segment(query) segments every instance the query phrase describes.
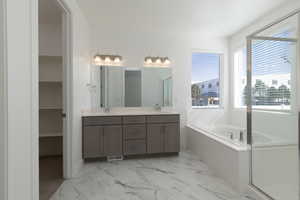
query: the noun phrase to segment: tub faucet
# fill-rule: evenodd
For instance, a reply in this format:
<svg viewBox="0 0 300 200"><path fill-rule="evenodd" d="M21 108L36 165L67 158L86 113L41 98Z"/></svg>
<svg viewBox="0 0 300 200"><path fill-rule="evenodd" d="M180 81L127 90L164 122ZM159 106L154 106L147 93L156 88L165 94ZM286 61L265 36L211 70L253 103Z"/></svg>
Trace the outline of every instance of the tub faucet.
<svg viewBox="0 0 300 200"><path fill-rule="evenodd" d="M240 131L240 139L239 137L240 141L240 142L244 142L244 135L243 131Z"/></svg>
<svg viewBox="0 0 300 200"><path fill-rule="evenodd" d="M233 140L234 140L234 135L231 131L230 133L230 139Z"/></svg>
<svg viewBox="0 0 300 200"><path fill-rule="evenodd" d="M108 106L104 108L104 112L107 113L111 112L110 111L110 106L109 108Z"/></svg>

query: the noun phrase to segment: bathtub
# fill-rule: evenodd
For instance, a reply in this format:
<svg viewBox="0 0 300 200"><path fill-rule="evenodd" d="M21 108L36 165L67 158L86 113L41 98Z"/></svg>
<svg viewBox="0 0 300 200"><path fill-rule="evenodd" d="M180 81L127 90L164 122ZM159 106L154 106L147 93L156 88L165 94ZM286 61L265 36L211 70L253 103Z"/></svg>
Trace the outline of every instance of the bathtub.
<svg viewBox="0 0 300 200"><path fill-rule="evenodd" d="M247 144L247 133L245 129L238 127L230 125L221 125L210 127L201 126L201 127L193 125L189 125L186 127L206 136L231 148L237 151L245 151L249 150L249 146Z"/></svg>
<svg viewBox="0 0 300 200"><path fill-rule="evenodd" d="M230 125L220 124L219 125L211 127L207 127L201 126L201 128L199 127L190 125L189 127L211 137L211 138L216 140L222 143L227 145L232 148L236 150L249 150L250 148L247 144L247 130L244 128L239 127ZM293 144L293 141L286 140L286 139L274 136L261 132L262 131L253 130L252 134L253 144L256 147L264 147L279 146L283 146Z"/></svg>
<svg viewBox="0 0 300 200"><path fill-rule="evenodd" d="M198 155L201 160L206 163L215 174L223 179L227 182L231 184L235 189L241 193L245 193L248 189L249 179L249 152L250 148L247 144L246 139L246 131L240 127L236 127L228 125L221 125L214 127L199 127L191 125L186 125L187 141L187 149L194 153ZM243 132L243 140L240 140L240 133Z"/></svg>
<svg viewBox="0 0 300 200"><path fill-rule="evenodd" d="M250 153L250 146L246 143L247 134L246 130L240 127L222 124L222 125L206 127L204 126L199 127L191 125L187 125L187 148L194 153L199 155L200 159L208 165L216 174L230 184L241 193L253 194L253 192L249 193L250 188L249 185L250 175L249 171ZM292 186L298 185L298 175L294 176L298 171L298 146L297 142L289 140L254 130L253 131L253 148L252 153L254 165L253 166L254 179L255 184L269 193L279 197L281 194L276 191L280 191L286 195L288 194L292 197L289 199L295 199L292 194L297 194L295 189L291 190ZM282 184L278 190L277 186L268 187L280 179L285 183L286 189L282 189ZM282 173L282 168L286 168L286 172ZM291 163L287 167L286 163ZM273 174L279 174L276 176Z"/></svg>

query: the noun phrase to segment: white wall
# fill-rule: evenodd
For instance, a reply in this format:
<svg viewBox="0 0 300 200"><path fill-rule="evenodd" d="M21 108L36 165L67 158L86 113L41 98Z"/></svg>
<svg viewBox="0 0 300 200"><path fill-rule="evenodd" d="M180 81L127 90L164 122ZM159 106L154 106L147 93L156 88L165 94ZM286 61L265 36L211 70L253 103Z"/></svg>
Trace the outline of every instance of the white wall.
<svg viewBox="0 0 300 200"><path fill-rule="evenodd" d="M234 108L234 73L233 69L234 65L233 56L234 52L239 48L246 46L246 36L250 35L255 31L263 27L268 24L273 22L300 7L300 1L291 1L283 6L272 11L273 12L268 13L262 18L254 22L250 25L241 30L229 38L230 50L230 61L229 59L230 67L230 96L229 123L238 126L246 128L246 109L238 109ZM297 111L293 110L296 112L290 114L271 112L254 112L253 121L254 128L268 134L282 137L283 136L287 139L297 142Z"/></svg>
<svg viewBox="0 0 300 200"><path fill-rule="evenodd" d="M125 66L132 67L142 67L144 57L151 55L168 56L172 62L171 66L173 70L173 103L175 110L181 113L182 127L183 128L187 121L187 114L186 110L190 108L191 102L190 98L191 66L191 54L193 48L210 51L215 51L225 53L225 59L227 55L227 43L225 39L219 38L215 38L201 37L201 33L193 33L183 32L171 33L167 31L148 32L145 30L138 30L127 29L121 32L113 31L115 27L107 27L110 25L106 23L106 28L103 29L104 24L92 24L92 39L93 49L92 56L98 52L105 54L121 54L125 60ZM192 113L198 117L195 121L200 121L207 118L203 112L210 112L208 111L204 111L196 110ZM182 129L181 143L184 148L185 145L184 129ZM218 115L224 114L224 110L220 110L217 114Z"/></svg>
<svg viewBox="0 0 300 200"><path fill-rule="evenodd" d="M37 200L39 195L38 186L38 82L38 0L27 0L23 1L15 0L9 0L6 5L7 17L6 21L7 25L7 67L8 103L7 107L8 113L8 141L7 145L8 155L8 197L4 200L15 200L19 199L28 200ZM81 109L85 109L90 107L90 99L88 90L86 84L90 81L89 60L89 28L75 0L69 0L64 2L70 9L74 17L72 26L73 30L73 59L72 80L74 84L72 93L73 97L72 146L72 175L76 174L82 162L81 155ZM1 152L1 170L0 174L3 175L3 169L2 150ZM1 129L1 143L3 138Z"/></svg>
<svg viewBox="0 0 300 200"><path fill-rule="evenodd" d="M14 200L18 199L31 200L38 197L38 188L33 188L33 183L37 183L38 179L33 172L38 172L38 154L32 150L38 148L38 95L38 55L38 42L37 38L38 34L37 17L37 0L31 0L19 1L17 0L9 0L6 7L7 15L6 24L7 22L7 68L8 104L7 108L8 112L8 141L7 145L8 149L8 200Z"/></svg>
<svg viewBox="0 0 300 200"><path fill-rule="evenodd" d="M73 105L71 105L73 108L72 118L73 117L71 132L72 132L72 172L71 176L74 177L78 172L82 166L83 162L82 157L82 144L81 111L90 109L91 105L91 97L89 89L87 85L90 81L90 63L91 59L90 54L90 28L86 20L77 4L76 0L64 0L67 6L70 10L72 14L72 18L73 46L73 50L72 54L73 58L72 79L73 84L72 93Z"/></svg>
<svg viewBox="0 0 300 200"><path fill-rule="evenodd" d="M62 56L62 39L61 41L62 35L62 25L60 24L39 24L39 55L50 56Z"/></svg>
<svg viewBox="0 0 300 200"><path fill-rule="evenodd" d="M6 29L4 8L5 4L4 0L0 0L0 8L1 12L0 17L0 200L4 200L7 199L7 186L6 188L7 180L7 160L6 162L7 156L7 151L6 147L7 143L7 126L6 122L7 118L7 114L6 109L7 109L6 84L6 80L5 73L6 75L5 53L4 55L6 45L5 44L5 34L4 34Z"/></svg>

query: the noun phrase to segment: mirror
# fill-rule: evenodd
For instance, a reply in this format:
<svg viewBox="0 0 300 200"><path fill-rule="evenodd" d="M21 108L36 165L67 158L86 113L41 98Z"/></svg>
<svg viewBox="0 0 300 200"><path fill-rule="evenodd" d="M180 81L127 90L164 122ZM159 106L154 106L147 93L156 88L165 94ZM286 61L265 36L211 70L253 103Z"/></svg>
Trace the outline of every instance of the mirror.
<svg viewBox="0 0 300 200"><path fill-rule="evenodd" d="M100 78L99 82L100 86L100 90L99 94L101 103L101 107L153 107L157 105L164 107L168 107L172 106L172 89L173 91L172 82L172 72L171 68L152 68L148 67L142 68L111 67L106 66L99 67Z"/></svg>

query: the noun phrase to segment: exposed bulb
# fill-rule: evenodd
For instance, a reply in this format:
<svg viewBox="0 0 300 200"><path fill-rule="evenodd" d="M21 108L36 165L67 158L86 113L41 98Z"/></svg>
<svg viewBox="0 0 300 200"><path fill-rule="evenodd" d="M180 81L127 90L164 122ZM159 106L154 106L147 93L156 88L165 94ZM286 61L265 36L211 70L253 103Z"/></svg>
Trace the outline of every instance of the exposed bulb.
<svg viewBox="0 0 300 200"><path fill-rule="evenodd" d="M102 60L100 56L98 55L97 54L94 58L94 64L98 66L100 66L102 62Z"/></svg>
<svg viewBox="0 0 300 200"><path fill-rule="evenodd" d="M146 64L150 64L148 65L152 64L152 62L151 58L147 58L146 60Z"/></svg>
<svg viewBox="0 0 300 200"><path fill-rule="evenodd" d="M111 61L110 57L105 57L105 61L106 63L110 63Z"/></svg>
<svg viewBox="0 0 300 200"><path fill-rule="evenodd" d="M162 62L160 58L157 58L156 60L156 64L161 64Z"/></svg>
<svg viewBox="0 0 300 200"><path fill-rule="evenodd" d="M170 63L170 61L167 57L164 62L165 65L169 65Z"/></svg>
<svg viewBox="0 0 300 200"><path fill-rule="evenodd" d="M119 57L115 57L114 62L116 63L120 63L121 61Z"/></svg>

